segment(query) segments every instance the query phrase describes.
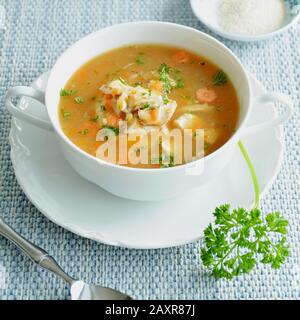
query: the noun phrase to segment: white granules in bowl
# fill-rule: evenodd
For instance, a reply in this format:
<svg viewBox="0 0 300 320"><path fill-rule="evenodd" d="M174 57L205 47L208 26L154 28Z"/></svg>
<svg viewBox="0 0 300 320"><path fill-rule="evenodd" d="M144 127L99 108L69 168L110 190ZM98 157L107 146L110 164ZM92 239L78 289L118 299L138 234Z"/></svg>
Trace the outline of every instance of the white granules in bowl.
<svg viewBox="0 0 300 320"><path fill-rule="evenodd" d="M257 35L271 32L281 27L284 22L286 14L286 8L285 3L281 0L221 0L220 3L218 12L220 25L225 31L236 33L250 35Z"/></svg>

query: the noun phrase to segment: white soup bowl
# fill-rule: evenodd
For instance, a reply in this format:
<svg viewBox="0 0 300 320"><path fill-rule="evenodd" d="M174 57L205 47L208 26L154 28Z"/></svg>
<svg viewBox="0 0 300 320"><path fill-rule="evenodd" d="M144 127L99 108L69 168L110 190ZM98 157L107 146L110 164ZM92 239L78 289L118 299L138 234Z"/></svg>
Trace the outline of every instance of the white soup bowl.
<svg viewBox="0 0 300 320"><path fill-rule="evenodd" d="M65 157L72 167L84 178L98 185L109 192L121 197L137 200L158 200L170 198L181 194L208 182L220 172L230 160L237 142L243 135L273 126L282 124L290 115L292 111L292 104L289 98L283 94L275 93L264 95L253 101L249 79L245 69L237 57L225 46L220 42L206 34L185 26L170 23L158 22L135 22L117 25L100 30L85 37L67 49L57 61L51 71L45 92L39 91L31 87L20 86L9 89L5 98L6 107L13 116L48 130L54 130L58 141ZM131 168L106 162L88 154L72 143L64 133L60 125L58 113L60 91L78 68L96 56L112 49L133 44L160 44L181 47L208 58L227 74L236 89L240 106L239 118L235 133L221 148L209 155L196 161L175 167L158 169L149 169ZM254 103L267 103L277 101L282 103L287 107L282 115L253 127L247 127L247 120ZM26 96L36 99L45 105L45 109L34 114L13 104L12 98L17 96Z"/></svg>

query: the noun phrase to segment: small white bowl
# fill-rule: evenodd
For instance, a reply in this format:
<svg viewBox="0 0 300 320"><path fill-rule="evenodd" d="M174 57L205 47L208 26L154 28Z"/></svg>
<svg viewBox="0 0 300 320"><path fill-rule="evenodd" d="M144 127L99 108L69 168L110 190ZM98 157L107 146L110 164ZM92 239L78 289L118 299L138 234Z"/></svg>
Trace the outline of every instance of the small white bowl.
<svg viewBox="0 0 300 320"><path fill-rule="evenodd" d="M282 27L272 32L267 33L258 35L247 35L229 32L223 29L220 25L218 19L217 13L219 4L221 0L190 0L191 6L194 13L199 20L205 25L217 34L221 36L232 40L243 41L255 41L264 40L279 34L285 31L293 25L300 20L300 5L293 5L294 1L286 1L287 5L287 12L285 21Z"/></svg>

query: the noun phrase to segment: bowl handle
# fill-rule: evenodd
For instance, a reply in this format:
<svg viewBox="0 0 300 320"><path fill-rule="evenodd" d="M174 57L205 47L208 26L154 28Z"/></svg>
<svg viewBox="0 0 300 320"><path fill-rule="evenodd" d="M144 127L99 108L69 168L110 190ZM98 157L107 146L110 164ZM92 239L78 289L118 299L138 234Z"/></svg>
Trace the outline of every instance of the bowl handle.
<svg viewBox="0 0 300 320"><path fill-rule="evenodd" d="M262 130L280 125L282 125L285 121L289 119L293 112L293 103L290 97L284 94L280 93L267 93L265 94L264 94L254 101L254 103L259 104L263 104L274 103L279 102L285 106L285 111L280 115L270 120L254 125L247 127L243 129L241 135L242 137Z"/></svg>
<svg viewBox="0 0 300 320"><path fill-rule="evenodd" d="M49 119L46 108L45 103L45 96L44 92L34 88L25 86L15 86L17 87L10 88L7 92L5 98L5 105L7 109L11 114L13 116L21 120L28 122L41 128L49 130L53 130L53 127ZM16 105L12 102L12 98L21 97L24 96L32 98L43 104L44 107L42 112L46 115L42 118L36 113L31 111L30 113L25 109L20 108L20 104Z"/></svg>

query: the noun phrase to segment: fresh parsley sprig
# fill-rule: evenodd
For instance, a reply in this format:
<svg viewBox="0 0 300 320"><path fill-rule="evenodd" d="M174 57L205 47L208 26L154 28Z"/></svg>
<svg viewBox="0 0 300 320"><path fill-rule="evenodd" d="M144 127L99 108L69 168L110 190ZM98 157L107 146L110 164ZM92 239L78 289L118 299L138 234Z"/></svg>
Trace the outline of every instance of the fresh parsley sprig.
<svg viewBox="0 0 300 320"><path fill-rule="evenodd" d="M248 155L241 141L239 141L239 147L248 165L253 181L255 193L255 204L253 209L248 211L242 208L230 210L230 205L223 205L215 209L214 215L215 219L214 224L210 224L204 231L204 246L201 250L201 258L203 263L211 272L216 278L221 278L232 279L233 277L248 273L254 268L257 263L269 264L273 268L277 269L284 263L289 254L289 248L286 242L285 234L287 233L288 222L279 212L269 213L264 219L258 207L259 201L259 189L256 175Z"/></svg>
<svg viewBox="0 0 300 320"><path fill-rule="evenodd" d="M277 212L271 213L267 215L265 221L261 216L260 210L254 209L249 212L242 208L235 209L231 211L229 205L224 205L217 208L214 213L215 219L215 227L210 224L204 233L206 246L201 251L201 257L205 266L211 269L213 275L217 278L224 278L231 279L235 276L238 276L250 272L258 262L269 264L274 268L279 268L285 260L289 253L287 244L284 236L276 243L270 239L270 234L286 234L288 222Z"/></svg>
<svg viewBox="0 0 300 320"><path fill-rule="evenodd" d="M169 94L172 90L174 88L179 89L184 87L184 81L181 75L179 70L172 68L163 62L158 69L159 79L163 84L165 94Z"/></svg>
<svg viewBox="0 0 300 320"><path fill-rule="evenodd" d="M212 82L213 80L213 85L216 86L221 86L227 83L228 82L226 74L225 75L224 71L221 70L219 71L218 72L214 74L213 78Z"/></svg>
<svg viewBox="0 0 300 320"><path fill-rule="evenodd" d="M170 67L166 64L164 63L162 63L159 68L158 71L159 75L159 79L163 84L165 93L168 94L170 93L172 89L172 85L171 80L169 75L170 71Z"/></svg>

